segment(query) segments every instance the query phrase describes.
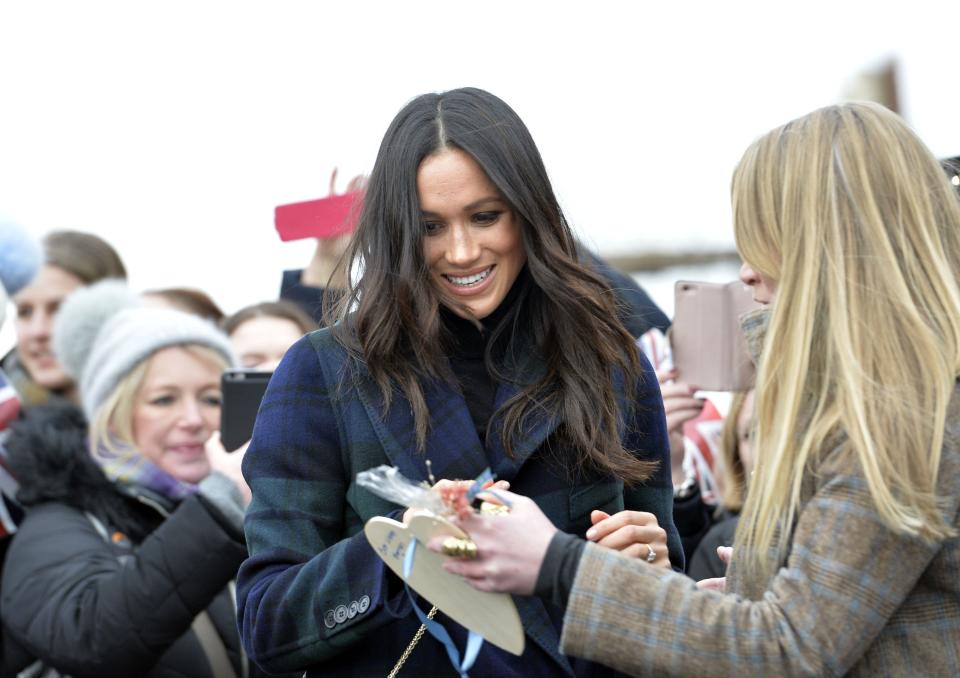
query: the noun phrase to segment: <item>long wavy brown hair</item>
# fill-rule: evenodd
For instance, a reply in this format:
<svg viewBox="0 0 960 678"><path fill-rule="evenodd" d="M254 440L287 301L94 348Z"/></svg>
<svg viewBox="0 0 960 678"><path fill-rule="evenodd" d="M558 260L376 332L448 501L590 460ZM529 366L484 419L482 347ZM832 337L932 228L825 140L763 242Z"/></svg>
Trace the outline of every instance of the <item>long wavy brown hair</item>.
<svg viewBox="0 0 960 678"><path fill-rule="evenodd" d="M500 380L518 379L509 357L495 361L491 347L497 344L516 347L518 337L535 347L544 367L490 418L490 427L502 417L501 441L508 454L513 455L515 444L535 413L560 422L550 447L572 474L586 469L613 474L630 483L642 482L653 472L654 462L642 461L621 445L620 433L628 418L620 403L629 403L642 372L634 340L618 319L615 298L607 282L579 262L576 242L554 195L538 149L524 123L506 103L484 90L467 88L416 97L398 113L386 133L369 180L357 229L342 263L358 274L336 306L326 311L335 336L373 376L388 408L397 391L411 403L418 445L423 450L430 421L422 384L431 380L455 381L446 358L447 341L439 315L440 300L422 256L424 232L416 183L420 164L429 156L452 147L466 152L478 163L521 222L527 262L523 288L512 308L491 333L486 359L488 370Z"/></svg>

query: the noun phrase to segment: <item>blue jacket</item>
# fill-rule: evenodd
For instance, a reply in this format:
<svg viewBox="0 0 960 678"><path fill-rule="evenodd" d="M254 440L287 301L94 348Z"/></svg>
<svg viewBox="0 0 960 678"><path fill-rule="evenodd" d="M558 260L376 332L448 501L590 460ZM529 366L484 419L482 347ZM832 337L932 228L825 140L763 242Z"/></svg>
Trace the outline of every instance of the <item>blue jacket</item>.
<svg viewBox="0 0 960 678"><path fill-rule="evenodd" d="M326 328L306 336L291 348L273 376L263 400L242 469L254 495L244 524L250 554L238 573L238 617L243 642L250 657L268 671L306 670L309 676L386 676L419 628L400 581L374 553L361 529L373 515L400 516L402 509L356 486L356 473L383 464L393 465L413 481L427 479L426 458L437 478L470 479L490 465L496 477L510 481L512 490L532 497L560 530L582 535L590 525L590 510L599 509L612 513L627 508L653 512L667 532L672 563L682 568L682 548L673 524L669 448L661 397L653 369L644 361L644 378L634 394L632 417L623 428L624 446L644 458L659 461L658 471L645 485L628 490L614 477L582 476L573 484L544 451L558 422L540 419L516 441L514 458L507 457L494 427L485 450L479 440L463 395L455 385L426 383L424 392L431 419L425 454L416 453L411 406L398 393L386 414L378 387L362 366L348 371L349 357ZM470 676L611 675L611 670L560 655L558 648L562 612L533 597L515 597L527 636L526 651L520 659L485 643ZM440 643L425 635L406 663L401 676L455 675ZM517 383L501 383L496 394L497 407L542 372L533 350L519 350L525 362L513 368ZM437 616L463 651L465 631L441 614Z"/></svg>

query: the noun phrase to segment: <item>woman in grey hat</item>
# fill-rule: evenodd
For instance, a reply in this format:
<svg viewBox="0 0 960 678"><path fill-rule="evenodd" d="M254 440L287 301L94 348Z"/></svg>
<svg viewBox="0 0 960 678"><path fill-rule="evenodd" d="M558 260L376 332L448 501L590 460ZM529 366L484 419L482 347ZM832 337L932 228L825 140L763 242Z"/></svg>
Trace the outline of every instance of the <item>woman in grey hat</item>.
<svg viewBox="0 0 960 678"><path fill-rule="evenodd" d="M66 406L34 408L7 438L10 461L21 482L20 497L28 515L9 550L2 583L2 606L7 670L16 673L30 667L76 676L257 676L243 654L237 634L231 581L246 552L241 526L244 508L236 484L212 470L203 445L220 424L220 372L234 362L228 339L207 321L175 310L142 307L122 284L114 280L79 290L67 299L58 316L54 335L57 359L78 381L84 414Z"/></svg>

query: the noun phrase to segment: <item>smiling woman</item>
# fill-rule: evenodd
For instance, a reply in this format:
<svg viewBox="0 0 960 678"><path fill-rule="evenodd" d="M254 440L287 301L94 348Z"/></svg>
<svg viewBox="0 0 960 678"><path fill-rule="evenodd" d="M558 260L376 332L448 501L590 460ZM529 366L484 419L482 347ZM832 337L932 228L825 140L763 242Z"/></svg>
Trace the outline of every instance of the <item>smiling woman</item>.
<svg viewBox="0 0 960 678"><path fill-rule="evenodd" d="M612 288L581 256L529 131L509 105L483 90L462 89L417 97L399 112L387 131L367 187L362 214L342 267L363 272L328 315L330 327L311 334L290 348L270 382L242 468L254 494L245 527L250 553L238 576L239 621L247 652L267 670L306 671L309 676L388 675L403 655L406 675L453 675L443 644L426 635L411 654L405 652L420 628L400 581L371 549L361 529L372 516L406 517L401 508L362 490L354 483L357 473L387 463L410 479L471 480L489 467L498 478L534 496L562 529L582 535L593 525L598 542L666 569L683 564L680 544L672 522L672 486L664 417L657 381L619 318ZM606 675L606 669L561 655L557 623L562 610L538 601L523 601L519 613L530 634L521 658L488 644L479 651L471 675ZM461 649L468 632L440 613L436 617Z"/></svg>
<svg viewBox="0 0 960 678"><path fill-rule="evenodd" d="M144 676L192 675L226 677L257 674L240 652L229 585L245 552L240 525L243 508L236 483L213 471L204 446L220 422L220 372L234 362L227 338L204 319L170 309L144 307L120 282L106 281L76 291L66 299L56 318L54 350L65 371L76 378L90 433L86 435L83 416L70 407L35 407L11 429L7 444L9 463L21 483L19 497L26 507L26 517L7 554L2 582L5 668L40 674L49 668L73 676L137 675Z"/></svg>

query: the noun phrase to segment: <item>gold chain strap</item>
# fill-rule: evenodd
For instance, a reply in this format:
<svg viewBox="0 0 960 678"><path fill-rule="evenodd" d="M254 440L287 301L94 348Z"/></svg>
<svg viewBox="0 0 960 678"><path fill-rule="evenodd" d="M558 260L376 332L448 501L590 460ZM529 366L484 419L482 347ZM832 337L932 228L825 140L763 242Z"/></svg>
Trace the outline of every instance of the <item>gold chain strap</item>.
<svg viewBox="0 0 960 678"><path fill-rule="evenodd" d="M395 678L398 673L416 646L426 630L426 624L422 624L392 670L389 674L387 678ZM427 616L428 621L433 619L438 610L437 606L433 606Z"/></svg>

